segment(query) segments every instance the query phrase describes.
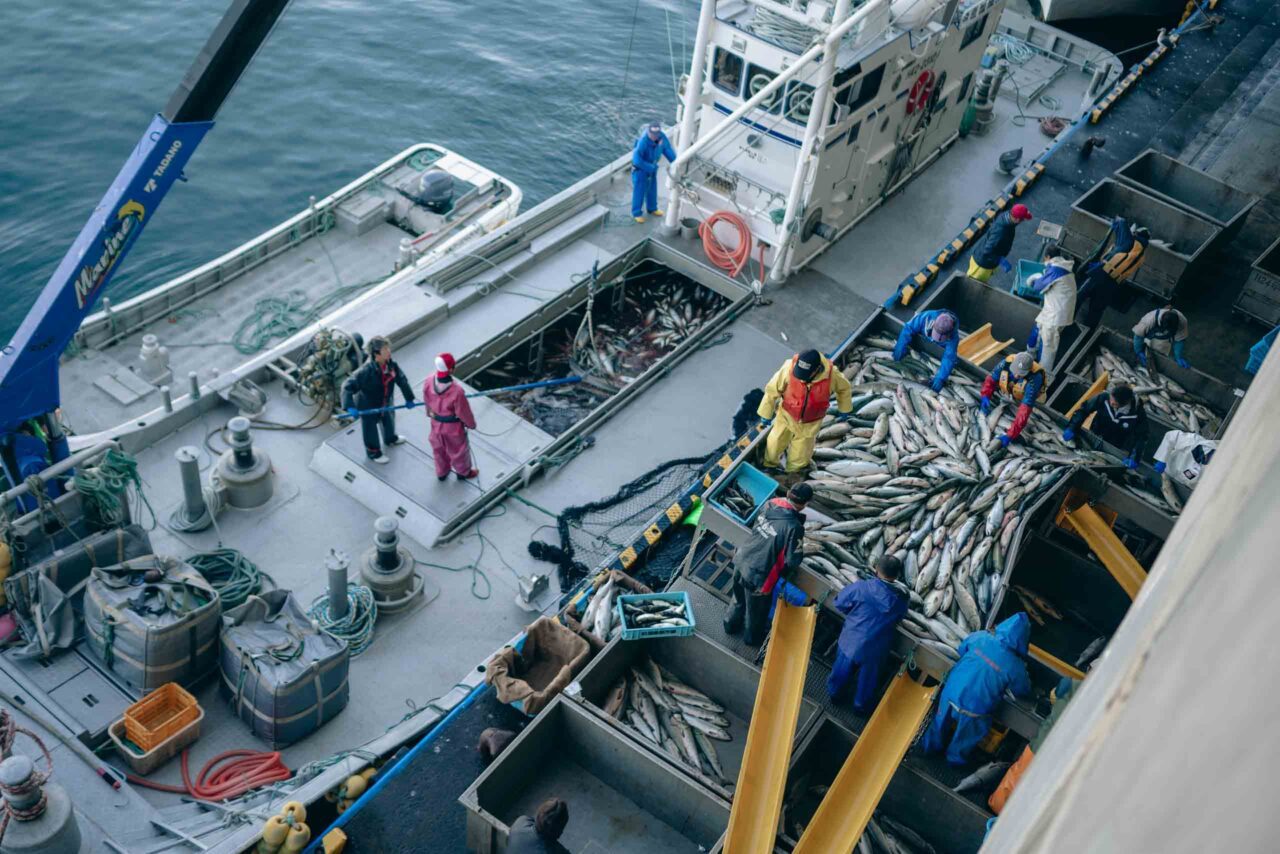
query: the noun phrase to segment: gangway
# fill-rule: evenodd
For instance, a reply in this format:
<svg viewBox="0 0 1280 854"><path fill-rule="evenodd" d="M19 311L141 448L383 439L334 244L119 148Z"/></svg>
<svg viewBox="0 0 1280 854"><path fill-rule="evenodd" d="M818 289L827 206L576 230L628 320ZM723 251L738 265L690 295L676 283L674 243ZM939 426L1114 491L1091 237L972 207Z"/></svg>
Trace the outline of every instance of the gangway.
<svg viewBox="0 0 1280 854"><path fill-rule="evenodd" d="M798 720L817 617L817 607L792 607L779 598L754 705L723 849L726 854L768 854L773 851L793 741Z"/></svg>
<svg viewBox="0 0 1280 854"><path fill-rule="evenodd" d="M926 686L912 679L904 668L893 680L796 846L793 854L824 854L853 851L929 710L939 685Z"/></svg>
<svg viewBox="0 0 1280 854"><path fill-rule="evenodd" d="M1072 509L1062 508L1062 517L1074 532L1080 536L1130 597L1134 599L1146 578L1146 572L1113 531L1110 524L1090 505L1086 503Z"/></svg>
<svg viewBox="0 0 1280 854"><path fill-rule="evenodd" d="M1085 673L1072 665L1034 644L1028 644L1028 655L1033 659L1039 662L1060 675L1074 679L1083 680Z"/></svg>

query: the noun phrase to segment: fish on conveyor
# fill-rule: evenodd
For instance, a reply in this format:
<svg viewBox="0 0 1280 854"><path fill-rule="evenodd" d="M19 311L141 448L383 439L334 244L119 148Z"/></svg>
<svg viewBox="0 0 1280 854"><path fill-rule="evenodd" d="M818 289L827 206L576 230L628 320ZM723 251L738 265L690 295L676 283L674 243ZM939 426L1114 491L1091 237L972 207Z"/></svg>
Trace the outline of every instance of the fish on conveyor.
<svg viewBox="0 0 1280 854"><path fill-rule="evenodd" d="M1012 763L995 761L982 766L960 781L952 790L957 793L964 793L970 791L976 791L987 793L999 782Z"/></svg>

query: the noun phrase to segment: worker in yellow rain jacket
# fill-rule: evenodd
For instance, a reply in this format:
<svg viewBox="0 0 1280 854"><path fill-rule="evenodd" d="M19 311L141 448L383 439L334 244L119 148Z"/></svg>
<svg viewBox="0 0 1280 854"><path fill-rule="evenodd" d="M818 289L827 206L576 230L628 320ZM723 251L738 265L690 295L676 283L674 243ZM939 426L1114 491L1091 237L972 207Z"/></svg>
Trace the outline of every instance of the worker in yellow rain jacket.
<svg viewBox="0 0 1280 854"><path fill-rule="evenodd" d="M784 452L786 456L786 472L791 473L803 472L811 461L817 435L834 394L839 413L849 414L852 410L852 390L850 382L828 359L815 350L808 350L793 357L783 364L766 385L757 413L764 423L773 423L765 445L764 465L770 468L778 467Z"/></svg>

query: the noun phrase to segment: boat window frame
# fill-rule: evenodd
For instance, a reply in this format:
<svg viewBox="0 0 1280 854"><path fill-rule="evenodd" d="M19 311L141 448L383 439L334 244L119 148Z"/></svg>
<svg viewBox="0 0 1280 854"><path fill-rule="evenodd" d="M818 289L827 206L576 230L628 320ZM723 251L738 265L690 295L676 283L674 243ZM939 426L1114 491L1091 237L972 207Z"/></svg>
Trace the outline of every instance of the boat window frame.
<svg viewBox="0 0 1280 854"><path fill-rule="evenodd" d="M962 35L960 44L958 50L963 51L971 44L982 36L986 26L990 12L984 14L966 28Z"/></svg>
<svg viewBox="0 0 1280 854"><path fill-rule="evenodd" d="M756 63L748 63L744 77L742 96L743 100L748 100L753 96L750 90L750 83L757 72L768 75L770 83L780 74ZM785 86L782 91L775 92L772 103L767 102L754 108L775 115L780 114L784 102Z"/></svg>
<svg viewBox="0 0 1280 854"><path fill-rule="evenodd" d="M837 92L835 101L838 105L846 108L849 113L853 113L877 98L883 85L883 80L886 64L882 64L876 68L860 76L854 82ZM856 64L853 68L859 68L860 64Z"/></svg>
<svg viewBox="0 0 1280 854"><path fill-rule="evenodd" d="M787 121L800 126L805 126L808 121L808 115L801 119L791 115L792 99L799 91L808 90L810 97L810 110L812 110L813 99L816 95L816 88L810 84L794 81L789 81L784 89L783 108L783 118Z"/></svg>
<svg viewBox="0 0 1280 854"><path fill-rule="evenodd" d="M745 71L748 64L745 57L721 46L716 45L712 58L712 84L717 88L736 97L742 98L743 87L747 78ZM718 61L722 55L729 57L731 61L736 60L738 64L738 85L736 89L732 89L720 82L721 69Z"/></svg>
<svg viewBox="0 0 1280 854"><path fill-rule="evenodd" d="M963 103L968 97L973 81L975 75L975 71L969 71L962 80L957 95L955 103L959 104Z"/></svg>

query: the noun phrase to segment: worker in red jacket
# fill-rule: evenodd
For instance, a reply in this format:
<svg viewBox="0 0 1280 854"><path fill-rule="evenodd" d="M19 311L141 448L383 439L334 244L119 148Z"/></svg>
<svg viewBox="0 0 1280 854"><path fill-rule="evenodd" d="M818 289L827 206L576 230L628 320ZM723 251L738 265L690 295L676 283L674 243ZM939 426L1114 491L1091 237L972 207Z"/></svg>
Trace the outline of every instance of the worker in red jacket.
<svg viewBox="0 0 1280 854"><path fill-rule="evenodd" d="M455 358L450 353L442 353L435 358L436 373L424 382L423 397L430 423L429 443L433 451L436 475L439 481L444 481L452 470L460 480L471 479L478 475L469 446L467 431L476 428L476 422L463 388L455 382L452 375L455 365Z"/></svg>
<svg viewBox="0 0 1280 854"><path fill-rule="evenodd" d="M1007 432L999 437L1000 444L1007 448L1010 443L1018 438L1029 420L1036 402L1042 397L1047 378L1043 369L1028 351L1009 357L996 365L992 372L984 381L981 391L980 405L983 413L989 413L992 406L991 397L998 389L1003 396L1020 402L1013 421Z"/></svg>

